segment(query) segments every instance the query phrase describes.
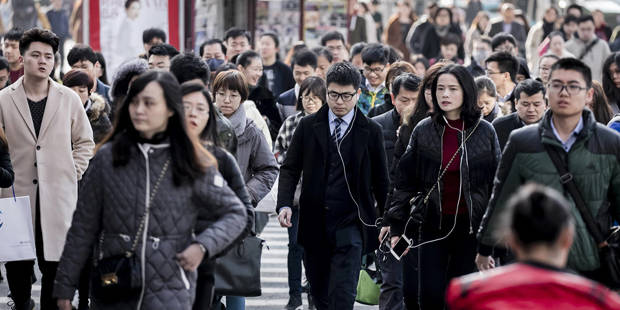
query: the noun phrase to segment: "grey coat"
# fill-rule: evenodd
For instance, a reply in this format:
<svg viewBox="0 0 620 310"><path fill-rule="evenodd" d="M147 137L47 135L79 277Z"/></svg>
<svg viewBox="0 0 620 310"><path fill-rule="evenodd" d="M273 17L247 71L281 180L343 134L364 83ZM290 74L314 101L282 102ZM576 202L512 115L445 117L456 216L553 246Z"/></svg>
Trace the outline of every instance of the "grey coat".
<svg viewBox="0 0 620 310"><path fill-rule="evenodd" d="M246 211L244 205L227 185L215 167L208 168L204 176L189 184L174 186L172 175L173 165L172 161L152 201L145 225L144 233L140 235L136 253L142 260L142 292L131 300L116 304L102 304L97 299L92 300L92 309L191 309L196 273L183 271L175 256L196 241L206 248L206 257L216 255L231 243L246 227ZM81 185L77 206L56 276L54 294L55 298L72 299L80 278L80 274L94 248L96 259L119 255L130 249L145 209L147 199L152 191L165 163L170 157L167 144L137 144L131 150L129 162L123 166L113 166L111 144L107 144L100 149L92 160ZM199 216L201 221L210 223L202 233L193 238L193 229Z"/></svg>
<svg viewBox="0 0 620 310"><path fill-rule="evenodd" d="M274 156L263 134L256 126L253 121L247 118L243 107L239 107L235 113L229 117L237 137L237 146L236 159L244 179L253 204L256 205L264 197L268 194L272 187L278 174L278 166Z"/></svg>

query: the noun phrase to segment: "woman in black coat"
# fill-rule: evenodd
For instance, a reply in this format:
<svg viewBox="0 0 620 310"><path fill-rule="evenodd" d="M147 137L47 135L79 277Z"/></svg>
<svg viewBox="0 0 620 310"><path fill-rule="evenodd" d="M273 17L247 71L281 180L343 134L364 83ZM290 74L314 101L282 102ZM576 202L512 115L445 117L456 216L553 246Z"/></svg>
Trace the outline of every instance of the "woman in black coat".
<svg viewBox="0 0 620 310"><path fill-rule="evenodd" d="M481 119L480 109L477 105L477 90L473 79L465 67L451 64L441 68L433 82L431 92L433 104L433 115L419 122L412 133L407 150L400 160L396 171L395 186L390 209L387 214L391 229L391 239L393 247L404 234L419 248L420 307L424 309L442 309L444 305L444 293L450 279L475 271L475 264L470 260L475 258L477 243L475 235L491 194L493 177L500 157L500 149L495 132L491 124ZM410 200L419 193L424 197L430 192L428 204L419 203L415 217L422 220L421 226L408 219L411 209ZM446 172L439 181L438 178L442 171ZM405 296L410 299L416 296Z"/></svg>

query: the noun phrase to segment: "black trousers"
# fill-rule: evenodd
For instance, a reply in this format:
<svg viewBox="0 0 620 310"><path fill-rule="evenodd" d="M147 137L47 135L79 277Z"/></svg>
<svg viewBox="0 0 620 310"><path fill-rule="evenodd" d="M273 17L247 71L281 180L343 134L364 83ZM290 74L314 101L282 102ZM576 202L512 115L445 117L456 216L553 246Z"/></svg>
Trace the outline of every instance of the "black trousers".
<svg viewBox="0 0 620 310"><path fill-rule="evenodd" d="M306 264L306 275L310 284L312 297L318 310L352 310L355 302L356 292L360 269L363 244L361 230L357 224L351 224L329 233L324 246L320 248L305 248L304 257Z"/></svg>
<svg viewBox="0 0 620 310"><path fill-rule="evenodd" d="M419 287L419 305L421 310L432 309L445 309L445 293L450 279L474 272L476 269L474 260L477 250L477 244L475 233L470 233L470 222L467 214L460 214L457 219L455 227L451 234L445 239L427 244L419 248L419 274L420 280ZM444 215L440 229L436 221L428 221L435 224L425 225L422 235L424 241L432 240L446 236L453 227L454 215Z"/></svg>
<svg viewBox="0 0 620 310"><path fill-rule="evenodd" d="M43 241L41 227L39 194L37 189L36 201L35 236L36 255L39 268L42 274L41 285L40 310L57 309L56 301L52 296L54 283L58 262L47 261L44 259L43 246ZM18 310L27 309L29 305L31 297L32 281L34 273L34 261L23 261L7 262L5 266L7 273L7 282L13 299Z"/></svg>

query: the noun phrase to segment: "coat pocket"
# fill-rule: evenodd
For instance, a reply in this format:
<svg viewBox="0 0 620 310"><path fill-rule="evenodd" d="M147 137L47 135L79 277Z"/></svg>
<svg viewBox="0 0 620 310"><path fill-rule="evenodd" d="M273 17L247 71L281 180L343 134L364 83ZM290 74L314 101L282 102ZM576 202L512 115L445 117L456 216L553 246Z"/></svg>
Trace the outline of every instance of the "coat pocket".
<svg viewBox="0 0 620 310"><path fill-rule="evenodd" d="M177 266L178 266L181 277L181 279L184 284L186 290L189 290L190 288L190 283L188 278L185 272L179 263L177 261Z"/></svg>

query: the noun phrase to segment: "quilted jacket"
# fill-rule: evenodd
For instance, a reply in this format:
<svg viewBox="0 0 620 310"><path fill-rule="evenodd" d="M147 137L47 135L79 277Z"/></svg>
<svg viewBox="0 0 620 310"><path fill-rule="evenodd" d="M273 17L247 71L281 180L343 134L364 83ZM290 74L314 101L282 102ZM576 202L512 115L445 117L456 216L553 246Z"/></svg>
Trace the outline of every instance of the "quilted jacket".
<svg viewBox="0 0 620 310"><path fill-rule="evenodd" d="M209 168L203 177L196 180L190 185L175 186L172 177L172 165L163 178L153 199L145 225L144 233L140 235L136 253L141 260L142 270L142 292L132 300L111 304L93 298L92 307L96 309L191 309L196 273L182 270L175 256L196 241L206 248L208 257L216 255L231 243L245 229L247 212L243 204L227 185L215 167ZM80 278L80 274L94 248L95 260L124 253L130 249L144 212L147 199L152 191L165 163L170 157L167 144L137 144L131 149L129 162L123 166L113 166L111 144L107 144L100 149L92 160L80 188L77 206L56 276L54 294L55 298L72 299ZM199 216L202 223L210 223L204 231L193 238L194 227Z"/></svg>
<svg viewBox="0 0 620 310"><path fill-rule="evenodd" d="M437 181L440 171L443 150L442 144L445 127L442 123L433 122L430 117L421 121L415 128L411 136L407 150L400 159L394 182L395 187L392 198L391 207L387 213L387 219L391 226L391 233L396 236L403 233L410 211L409 200L418 192L426 194ZM495 132L491 124L481 119L477 128L466 143L460 169L463 180L463 192L470 217L470 233L476 232L486 209L491 193L496 168L500 158L500 148ZM441 225L441 195L443 188L443 181L439 181L438 185L429 197L427 219L439 220L436 225ZM471 133L473 126L467 126L465 130L466 137Z"/></svg>

